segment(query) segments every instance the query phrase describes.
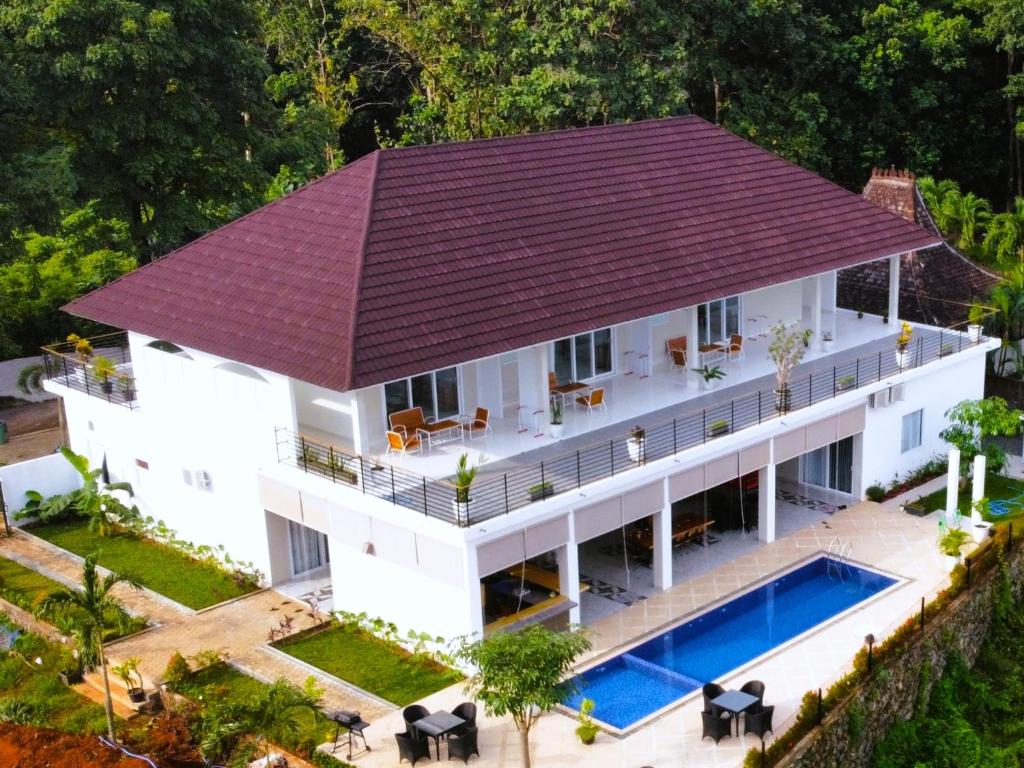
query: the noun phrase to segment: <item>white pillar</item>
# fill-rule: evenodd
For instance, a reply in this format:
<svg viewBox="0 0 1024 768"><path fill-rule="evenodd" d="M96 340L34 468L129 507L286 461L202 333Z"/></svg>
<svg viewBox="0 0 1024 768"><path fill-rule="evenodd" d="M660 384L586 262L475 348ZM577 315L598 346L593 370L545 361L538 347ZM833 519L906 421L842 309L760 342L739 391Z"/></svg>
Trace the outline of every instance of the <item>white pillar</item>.
<svg viewBox="0 0 1024 768"><path fill-rule="evenodd" d="M537 425L542 433L546 430L548 422L547 410L549 393L548 380L549 363L548 346L543 344L519 351L518 360L519 394L519 403L524 409L521 415L522 422L532 429ZM539 416L535 416L534 411L544 411Z"/></svg>
<svg viewBox="0 0 1024 768"><path fill-rule="evenodd" d="M898 323L899 314L899 294L900 274L901 256L897 255L889 258L889 285L888 308L888 315L890 323L894 324Z"/></svg>
<svg viewBox="0 0 1024 768"><path fill-rule="evenodd" d="M983 522L982 516L975 508L975 504L985 496L985 476L986 458L984 454L979 454L974 458L973 467L972 498L971 515L972 523L977 524Z"/></svg>
<svg viewBox="0 0 1024 768"><path fill-rule="evenodd" d="M663 508L652 515L653 537L653 582L655 587L662 590L671 588L673 580L672 540L672 516L668 480L663 480Z"/></svg>
<svg viewBox="0 0 1024 768"><path fill-rule="evenodd" d="M811 326L814 338L815 348L821 350L823 344L822 339L823 335L822 310L822 276L818 275L813 278L812 290L811 317Z"/></svg>
<svg viewBox="0 0 1024 768"><path fill-rule="evenodd" d="M696 305L687 310L689 314L687 341L688 366L691 370L686 375L693 377L694 382L700 382L700 377L692 370L700 367L700 357L699 352L700 340L698 320L698 311Z"/></svg>
<svg viewBox="0 0 1024 768"><path fill-rule="evenodd" d="M578 548L571 534L569 541L564 545L556 549L556 558L558 569L560 594L574 603L575 607L569 610L570 623L578 624L581 620L580 603Z"/></svg>
<svg viewBox="0 0 1024 768"><path fill-rule="evenodd" d="M947 518L953 518L957 513L957 508L959 487L960 465L960 450L954 447L950 449L949 453L947 475L946 503L945 510Z"/></svg>
<svg viewBox="0 0 1024 768"><path fill-rule="evenodd" d="M758 470L758 538L760 542L769 543L775 540L776 518L776 468L774 464L770 464Z"/></svg>
<svg viewBox="0 0 1024 768"><path fill-rule="evenodd" d="M468 622L470 629L469 634L482 638L484 624L482 587L478 570L477 551L475 545L467 544L465 548L465 586L467 598Z"/></svg>

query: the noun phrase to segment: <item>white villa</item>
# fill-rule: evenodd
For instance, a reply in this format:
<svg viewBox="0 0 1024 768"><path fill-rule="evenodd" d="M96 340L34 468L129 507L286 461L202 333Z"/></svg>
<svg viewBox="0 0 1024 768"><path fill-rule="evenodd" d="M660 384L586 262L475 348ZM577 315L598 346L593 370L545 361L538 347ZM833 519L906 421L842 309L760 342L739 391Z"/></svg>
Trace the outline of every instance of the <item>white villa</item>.
<svg viewBox="0 0 1024 768"><path fill-rule="evenodd" d="M973 329L915 326L906 355L897 357L899 257L936 244L935 235L694 116L488 140L376 151L68 305L69 313L124 330L92 344L118 364L119 376L102 379L70 347L47 348L47 390L63 398L72 447L133 485L139 506L194 542L224 546L233 557L255 561L277 589L447 637L535 623L591 622L822 519L940 452L945 410L962 399L982 397L985 354L993 345ZM837 307L837 272L881 259L890 264L888 317ZM791 378L789 411L780 412L768 347L772 325L807 331L807 354ZM480 470L466 498L457 498L452 478L462 453ZM724 376L707 384L699 368ZM626 444L637 426L643 443Z"/></svg>

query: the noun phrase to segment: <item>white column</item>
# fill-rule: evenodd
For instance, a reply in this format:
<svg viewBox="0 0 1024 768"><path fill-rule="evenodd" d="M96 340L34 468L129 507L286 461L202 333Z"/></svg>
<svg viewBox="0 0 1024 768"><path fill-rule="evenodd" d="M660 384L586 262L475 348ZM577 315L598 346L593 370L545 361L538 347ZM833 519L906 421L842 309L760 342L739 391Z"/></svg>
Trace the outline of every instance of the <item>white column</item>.
<svg viewBox="0 0 1024 768"><path fill-rule="evenodd" d="M760 542L769 543L775 540L776 518L776 468L774 464L770 464L758 470L758 538Z"/></svg>
<svg viewBox="0 0 1024 768"><path fill-rule="evenodd" d="M815 348L820 350L822 347L822 332L823 328L822 317L822 276L818 275L813 278L811 304L811 327L813 331Z"/></svg>
<svg viewBox="0 0 1024 768"><path fill-rule="evenodd" d="M974 457L973 469L971 519L974 524L978 524L983 522L982 516L975 508L975 504L985 496L985 479L986 457L982 453Z"/></svg>
<svg viewBox="0 0 1024 768"><path fill-rule="evenodd" d="M477 552L475 546L467 543L465 547L465 586L467 599L466 603L468 614L468 624L470 628L469 634L482 638L484 624L482 587L478 570Z"/></svg>
<svg viewBox="0 0 1024 768"><path fill-rule="evenodd" d="M960 450L954 447L950 449L948 458L946 503L945 510L947 518L951 518L957 514L957 507L959 486L960 466Z"/></svg>
<svg viewBox="0 0 1024 768"><path fill-rule="evenodd" d="M570 514L570 538L566 544L556 549L556 556L559 578L559 592L576 605L569 613L571 623L578 624L581 620L579 578L578 547L574 540L572 528L572 517Z"/></svg>
<svg viewBox="0 0 1024 768"><path fill-rule="evenodd" d="M662 590L671 588L673 580L672 542L672 515L668 481L666 478L663 482L663 509L652 515L653 537L653 582L655 587Z"/></svg>
<svg viewBox="0 0 1024 768"><path fill-rule="evenodd" d="M888 313L890 324L897 324L899 316L899 295L900 273L901 256L897 255L889 258L889 282Z"/></svg>
<svg viewBox="0 0 1024 768"><path fill-rule="evenodd" d="M521 350L518 355L519 403L524 409L521 415L522 422L532 428L539 423L541 433L546 429L548 421L547 413L548 403L548 378L549 364L548 345L541 345ZM543 411L539 418L534 416L534 411Z"/></svg>
<svg viewBox="0 0 1024 768"><path fill-rule="evenodd" d="M699 375L692 370L700 367L700 358L698 350L700 343L699 338L698 311L696 305L687 310L689 314L687 340L688 367L690 368L686 375L692 377L695 383L700 381Z"/></svg>

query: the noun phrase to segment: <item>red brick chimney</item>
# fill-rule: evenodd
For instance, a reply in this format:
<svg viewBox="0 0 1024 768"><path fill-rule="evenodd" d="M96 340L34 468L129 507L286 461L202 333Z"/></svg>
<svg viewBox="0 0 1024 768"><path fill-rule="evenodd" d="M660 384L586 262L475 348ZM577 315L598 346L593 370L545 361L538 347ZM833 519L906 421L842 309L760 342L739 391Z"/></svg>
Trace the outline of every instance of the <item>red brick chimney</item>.
<svg viewBox="0 0 1024 768"><path fill-rule="evenodd" d="M886 169L873 168L869 180L863 190L862 196L870 202L912 222L916 220L915 192L916 176L908 170Z"/></svg>

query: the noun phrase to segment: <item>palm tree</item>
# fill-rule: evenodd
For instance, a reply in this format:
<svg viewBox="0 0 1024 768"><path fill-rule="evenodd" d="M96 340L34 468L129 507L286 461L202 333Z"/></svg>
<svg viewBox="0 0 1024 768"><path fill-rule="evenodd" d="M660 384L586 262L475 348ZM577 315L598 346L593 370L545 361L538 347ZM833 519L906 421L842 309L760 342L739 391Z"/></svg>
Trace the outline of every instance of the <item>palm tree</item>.
<svg viewBox="0 0 1024 768"><path fill-rule="evenodd" d="M979 231L984 229L991 217L991 206L988 201L972 193L968 193L959 197L958 204L959 235L958 246L963 249L971 248L975 244Z"/></svg>
<svg viewBox="0 0 1024 768"><path fill-rule="evenodd" d="M128 631L132 618L120 601L111 592L117 584L124 584L138 591L142 588L131 576L112 572L102 579L97 571L95 554L85 558L82 574L81 589L64 588L50 592L41 602L39 610L43 613L60 612L66 615L77 639L84 663L100 666L103 675L106 714L109 739L113 742L115 738L113 712L106 658L103 649L103 639L106 632L112 629Z"/></svg>
<svg viewBox="0 0 1024 768"><path fill-rule="evenodd" d="M994 360L997 375L1004 375L1007 363L1012 361L1016 372L1020 373L1022 369L1021 339L1024 338L1024 265L1017 265L1006 278L993 288L989 300L995 312L990 319L992 333L999 336L1002 342L1001 350Z"/></svg>
<svg viewBox="0 0 1024 768"><path fill-rule="evenodd" d="M1024 198L1016 198L1014 210L992 216L983 245L987 253L996 261L1007 266L1024 263Z"/></svg>
<svg viewBox="0 0 1024 768"><path fill-rule="evenodd" d="M269 686L261 687L260 691L242 702L226 701L212 705L204 715L200 748L206 759L225 759L232 768L243 767L256 760L269 757L272 743L282 743L295 734L299 728L297 716L301 710L319 712L319 697L310 685L303 691L284 680L279 680Z"/></svg>

